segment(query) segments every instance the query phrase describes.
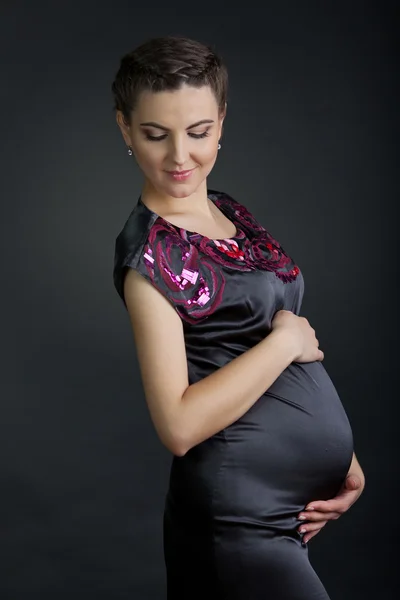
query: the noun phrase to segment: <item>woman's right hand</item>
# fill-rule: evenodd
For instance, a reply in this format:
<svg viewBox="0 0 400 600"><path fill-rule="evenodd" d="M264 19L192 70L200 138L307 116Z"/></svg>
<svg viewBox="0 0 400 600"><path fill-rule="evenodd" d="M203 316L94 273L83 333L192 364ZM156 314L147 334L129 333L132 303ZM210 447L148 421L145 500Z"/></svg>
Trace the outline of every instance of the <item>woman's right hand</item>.
<svg viewBox="0 0 400 600"><path fill-rule="evenodd" d="M278 310L274 317L271 325L273 331L283 331L288 335L291 342L294 346L296 355L293 361L302 363L317 361L322 361L324 357L324 353L319 348L319 342L315 335L315 331L311 326L305 317L295 315L293 312L285 310Z"/></svg>

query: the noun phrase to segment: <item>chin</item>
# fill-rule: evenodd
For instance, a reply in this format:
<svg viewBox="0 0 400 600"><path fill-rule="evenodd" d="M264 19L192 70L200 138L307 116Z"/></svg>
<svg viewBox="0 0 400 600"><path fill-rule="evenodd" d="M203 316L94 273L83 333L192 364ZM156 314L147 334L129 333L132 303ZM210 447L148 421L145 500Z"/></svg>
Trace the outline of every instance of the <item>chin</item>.
<svg viewBox="0 0 400 600"><path fill-rule="evenodd" d="M197 182L196 184L190 183L176 183L168 186L162 187L162 191L167 194L171 197L176 198L185 198L193 194L198 189L202 182Z"/></svg>
<svg viewBox="0 0 400 600"><path fill-rule="evenodd" d="M168 192L171 197L178 198L185 198L191 195L195 190L188 186L187 186L185 190L182 185L179 190L172 190Z"/></svg>

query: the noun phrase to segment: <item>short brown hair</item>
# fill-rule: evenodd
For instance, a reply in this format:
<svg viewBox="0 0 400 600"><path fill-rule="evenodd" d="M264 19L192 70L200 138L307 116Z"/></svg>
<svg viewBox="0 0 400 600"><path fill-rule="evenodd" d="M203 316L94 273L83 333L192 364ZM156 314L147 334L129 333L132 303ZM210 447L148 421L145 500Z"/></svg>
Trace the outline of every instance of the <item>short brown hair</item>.
<svg viewBox="0 0 400 600"><path fill-rule="evenodd" d="M114 98L114 109L122 112L125 122L130 125L131 112L134 110L139 93L147 89L154 92L178 90L184 83L198 88L208 84L214 93L220 113L224 112L227 99L228 77L227 70L221 59L211 47L191 39L178 36L166 36L149 40L121 58L120 66L112 86L112 91Z"/></svg>

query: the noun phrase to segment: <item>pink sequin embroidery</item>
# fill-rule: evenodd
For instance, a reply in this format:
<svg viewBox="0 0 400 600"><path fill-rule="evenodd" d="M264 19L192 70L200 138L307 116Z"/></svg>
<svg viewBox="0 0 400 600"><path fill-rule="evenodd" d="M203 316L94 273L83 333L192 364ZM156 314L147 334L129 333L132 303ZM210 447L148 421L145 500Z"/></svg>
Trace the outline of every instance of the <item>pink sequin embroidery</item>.
<svg viewBox="0 0 400 600"><path fill-rule="evenodd" d="M167 296L182 318L189 323L195 323L213 313L221 303L225 286L224 271L221 267L233 270L250 271L261 269L273 272L283 283L293 282L300 272L299 268L285 252L281 246L256 220L247 208L225 195L217 195L213 201L236 226L237 234L232 238L217 240L186 231L166 221L161 217L157 218L151 228L144 250L143 259L148 275L155 287L163 293L168 289Z"/></svg>
<svg viewBox="0 0 400 600"><path fill-rule="evenodd" d="M153 284L163 293L168 287L168 296L182 318L190 323L194 323L214 312L221 302L225 285L225 279L221 269L216 268L214 264L205 257L201 261L198 249L181 238L176 233L169 225L157 220L151 229L144 250L143 259L148 274Z"/></svg>

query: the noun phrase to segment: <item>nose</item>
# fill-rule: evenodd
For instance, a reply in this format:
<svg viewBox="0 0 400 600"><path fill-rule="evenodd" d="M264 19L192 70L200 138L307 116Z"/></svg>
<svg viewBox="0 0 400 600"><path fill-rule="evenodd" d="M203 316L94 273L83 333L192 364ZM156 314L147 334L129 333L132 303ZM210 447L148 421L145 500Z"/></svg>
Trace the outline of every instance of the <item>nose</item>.
<svg viewBox="0 0 400 600"><path fill-rule="evenodd" d="M169 153L171 162L178 166L183 166L187 162L188 154L189 154L187 144L183 136L176 136L175 138L171 138L171 144Z"/></svg>

